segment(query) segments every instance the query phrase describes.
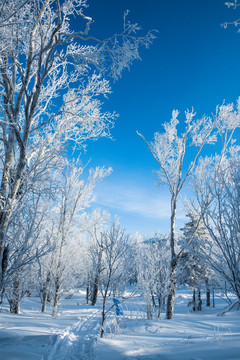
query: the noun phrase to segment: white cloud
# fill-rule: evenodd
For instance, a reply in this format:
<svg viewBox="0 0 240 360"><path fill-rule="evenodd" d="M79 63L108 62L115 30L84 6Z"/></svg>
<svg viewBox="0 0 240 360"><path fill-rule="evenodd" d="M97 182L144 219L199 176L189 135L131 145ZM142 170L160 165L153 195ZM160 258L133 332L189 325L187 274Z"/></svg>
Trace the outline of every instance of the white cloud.
<svg viewBox="0 0 240 360"><path fill-rule="evenodd" d="M166 188L159 189L153 186L134 185L130 180L130 182L122 180L120 183L107 181L100 185L96 192L97 198L95 203L99 206L107 207L111 212L115 209L128 213L128 217L131 214L138 214L141 216L158 220L163 220L170 219L170 196ZM178 215L182 217L181 211Z"/></svg>

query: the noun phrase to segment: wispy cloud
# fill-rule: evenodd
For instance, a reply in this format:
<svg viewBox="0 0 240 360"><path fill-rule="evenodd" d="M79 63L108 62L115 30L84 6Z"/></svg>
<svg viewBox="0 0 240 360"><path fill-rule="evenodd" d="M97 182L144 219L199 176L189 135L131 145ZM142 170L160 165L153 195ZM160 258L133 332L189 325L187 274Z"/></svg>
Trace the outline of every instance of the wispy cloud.
<svg viewBox="0 0 240 360"><path fill-rule="evenodd" d="M126 180L122 180L119 182L114 182L106 181L100 185L96 192L97 198L95 204L98 206L103 206L108 208L112 213L115 209L126 213L127 216L136 215L157 220L165 220L170 219L170 196L166 189L158 189L153 186L136 185ZM180 211L178 215L181 218L185 215Z"/></svg>

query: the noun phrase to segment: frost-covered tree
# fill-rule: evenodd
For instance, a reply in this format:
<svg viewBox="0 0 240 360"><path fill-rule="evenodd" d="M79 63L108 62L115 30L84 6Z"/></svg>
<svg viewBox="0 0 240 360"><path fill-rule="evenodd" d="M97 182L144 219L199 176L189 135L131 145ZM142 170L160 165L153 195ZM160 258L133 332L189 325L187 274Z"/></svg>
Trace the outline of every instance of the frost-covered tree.
<svg viewBox="0 0 240 360"><path fill-rule="evenodd" d="M210 267L223 279L227 282L230 291L234 293L240 302L240 217L240 205L239 170L240 166L239 148L235 146L230 148L228 156L225 157L218 172L216 180L211 190L211 200L206 208L205 194L209 192L209 184L211 184L213 175L216 171L216 166L218 166L218 161L217 157L209 158L204 162L200 163L197 172L195 181L196 197L198 201L198 205L200 209L204 208L203 219L205 225L210 235L210 239L205 246L204 255Z"/></svg>
<svg viewBox="0 0 240 360"><path fill-rule="evenodd" d="M101 332L100 337L103 337L106 318L107 314L110 309L106 310L106 302L111 293L115 294L117 290L123 291L129 277L127 264L128 264L129 235L125 233L125 231L121 229L119 224L115 221L111 226L109 230L102 232L102 240L101 244L102 248L102 256L103 270L101 274L101 282L102 304L102 311Z"/></svg>
<svg viewBox="0 0 240 360"><path fill-rule="evenodd" d="M109 217L109 214L105 212L100 212L99 210L95 210L92 216L92 223L88 230L90 241L88 252L89 258L89 265L87 291L86 297L88 302L90 296L92 306L96 305L99 290L100 280L101 274L104 269L103 258L103 241L104 225L106 225L106 221Z"/></svg>
<svg viewBox="0 0 240 360"><path fill-rule="evenodd" d="M20 301L27 291L32 291L32 274L34 268L34 277L37 278L38 260L52 249L50 249L48 227L49 205L41 192L33 192L28 191L28 195L24 197L24 202L15 209L8 226L7 236L8 244L4 252L4 259L6 263L2 272L1 283L2 296L5 292L10 304L10 312L18 313L20 308Z"/></svg>
<svg viewBox="0 0 240 360"><path fill-rule="evenodd" d="M103 237L101 233L99 234L97 236L96 231L94 235L94 240L95 246L91 245L91 249L92 269L92 277L89 273L89 282L91 298L91 302L92 306L96 305L98 294L99 286L99 282L102 270L103 271L104 270L102 262L103 248Z"/></svg>
<svg viewBox="0 0 240 360"><path fill-rule="evenodd" d="M20 314L20 305L21 301L24 296L30 296L33 291L37 288L37 281L38 277L37 266L36 262L31 264L27 264L23 267L19 268L11 275L11 286L7 286L5 294L8 300L10 307L10 312L16 314Z"/></svg>
<svg viewBox="0 0 240 360"><path fill-rule="evenodd" d="M202 251L202 247L207 243L209 239L209 235L207 230L204 224L202 218L199 222L199 215L194 212L189 206L187 216L189 220L184 226L181 230L183 231L183 235L181 241L181 245L184 249L184 252L180 260L179 269L181 279L181 283L184 283L190 286L193 290L193 299L192 301L193 311L201 310L202 306L201 293L201 288L204 283L206 286L206 291L207 305L209 305L209 288L211 276L211 271L208 266L204 258L204 251ZM195 297L197 292L197 298Z"/></svg>
<svg viewBox="0 0 240 360"><path fill-rule="evenodd" d="M1 276L0 289L2 289L6 273L9 270L8 267L13 265L9 263L10 256L6 256L11 252L15 252L17 248L21 250L22 254L17 256L18 264L20 264L20 259L25 257L28 247L27 243L29 236L23 236L24 231L28 234L30 228L33 224L37 215L38 218L42 217L45 223L43 228L50 230L49 224L46 223L47 219L50 219L49 213L54 196L58 187L55 175L54 177L56 167L60 167L64 165L64 160L61 156L61 146L60 141L56 141L55 143L48 146L42 142L41 138L36 136L33 142L34 148L31 155L31 161L24 171L22 182L17 194L18 200L13 209L11 217L7 227L5 236L6 242L6 246L4 247L1 270ZM34 232L30 233L32 239L34 236ZM39 234L38 230L35 234ZM17 236L16 234L22 234Z"/></svg>
<svg viewBox="0 0 240 360"><path fill-rule="evenodd" d="M53 253L56 249L52 249L52 252L43 257L39 263L40 269L38 279L38 285L36 288L40 294L42 305L42 312L45 312L47 308L47 303L54 304L54 301L59 300L63 293L68 292L70 296L81 288L86 285L88 272L88 249L85 235L79 227L75 227L71 232L71 239L65 243L63 250L63 256L61 262L61 271L58 280L60 287L58 294L58 299L56 299L56 260ZM58 312L56 307L56 312L54 315Z"/></svg>
<svg viewBox="0 0 240 360"><path fill-rule="evenodd" d="M160 313L165 303L165 298L167 294L169 283L169 272L170 268L169 255L169 246L164 238L156 236L154 238L141 241L142 242L136 241L135 246L135 259L134 259L137 276L137 283L144 297L147 307L147 318L151 319L153 314L151 302L155 308L158 306L158 311L157 316L160 317Z"/></svg>
<svg viewBox="0 0 240 360"><path fill-rule="evenodd" d="M110 83L103 77L108 75L115 79L119 78L123 70L131 65L134 60L139 58L139 49L141 45L148 47L155 36L151 32L142 37L137 35L139 28L137 24L132 24L124 18L124 25L122 33L112 36L107 39L99 39L90 35L90 28L93 21L91 17L85 15L87 4L86 0L30 0L26 1L14 0L4 0L0 6L0 163L1 178L0 183L0 262L6 242L6 231L15 206L19 200L19 189L25 181L25 174L27 167L31 165L32 155L35 149L34 142L37 136L40 140L39 146L43 145L43 150L55 142L55 137L61 140L62 145L81 145L88 139L96 139L102 136L108 136L116 115L102 111L100 98L110 93ZM72 23L78 24L73 28Z"/></svg>
<svg viewBox="0 0 240 360"><path fill-rule="evenodd" d="M83 172L84 168L73 162L66 166L59 175L62 181L59 190L59 199L55 206L52 210L54 214L54 226L55 230L53 234L55 245L55 249L52 255L52 267L51 276L54 280L54 292L53 317L57 312L57 306L61 291L61 285L65 274L66 262L64 257L65 247L75 235L73 232L76 227L78 227L78 236L84 229L79 228L81 223L80 217L85 209L93 199L93 190L97 183L110 173L111 169L99 168L89 170L88 176L84 181L83 176Z"/></svg>
<svg viewBox="0 0 240 360"><path fill-rule="evenodd" d="M179 196L184 186L190 177L194 170L198 159L205 145L216 143L218 133L221 137L222 141L222 156L236 128L240 126L240 117L239 106L240 102L239 100L235 111L233 104L219 106L216 111L216 115L212 117L204 117L196 119L194 111L186 111L185 115L186 119L180 131L178 127L179 122L178 118L179 112L174 110L172 114L172 119L168 122L163 124L164 133L154 133L154 142L147 142L143 135L139 133L138 134L144 140L157 163L160 169L156 172L161 184L167 185L171 196L170 240L171 258L171 266L170 285L167 303L167 310L166 315L169 320L174 316L174 306L177 266L180 258L182 254L182 250L177 250L176 217L176 213Z"/></svg>

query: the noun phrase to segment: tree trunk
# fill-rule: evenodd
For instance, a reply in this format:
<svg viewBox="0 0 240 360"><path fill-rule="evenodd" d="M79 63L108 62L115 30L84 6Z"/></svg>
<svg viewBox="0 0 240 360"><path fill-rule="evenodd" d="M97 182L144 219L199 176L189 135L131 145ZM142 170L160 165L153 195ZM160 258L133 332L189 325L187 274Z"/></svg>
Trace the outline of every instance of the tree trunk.
<svg viewBox="0 0 240 360"><path fill-rule="evenodd" d="M193 291L192 306L192 310L195 311L196 311L196 291L194 287Z"/></svg>
<svg viewBox="0 0 240 360"><path fill-rule="evenodd" d="M1 274L0 289L1 295L0 304L4 303L3 302L3 300L5 289L4 284L5 280L5 276L8 264L9 247L8 245L4 247L2 258Z"/></svg>
<svg viewBox="0 0 240 360"><path fill-rule="evenodd" d="M0 221L0 261L2 262L4 254L5 244L5 235L7 227L6 223L4 222L3 225ZM0 218L3 218L4 214L2 216L2 211L0 211ZM2 274L1 272L1 276L2 278ZM2 267L1 270L2 272ZM5 220L1 220L3 221Z"/></svg>
<svg viewBox="0 0 240 360"><path fill-rule="evenodd" d="M17 314L21 313L20 312L20 305L18 299L10 299L9 301L10 309L10 313Z"/></svg>
<svg viewBox="0 0 240 360"><path fill-rule="evenodd" d="M98 252L98 260L97 271L95 276L94 285L93 283L92 300L92 306L95 306L97 301L98 289L99 279L101 271L102 255L103 249L102 244L101 242L100 248Z"/></svg>
<svg viewBox="0 0 240 360"><path fill-rule="evenodd" d="M0 300L0 305L4 304L3 303L4 296L5 290L5 288L2 288Z"/></svg>
<svg viewBox="0 0 240 360"><path fill-rule="evenodd" d="M1 274L1 284L3 284L8 264L9 247L8 245L4 247L2 259Z"/></svg>
<svg viewBox="0 0 240 360"><path fill-rule="evenodd" d="M19 314L20 312L20 297L19 290L20 282L18 277L16 277L14 281L13 288L13 294L11 299L9 299L10 308L10 312L15 314Z"/></svg>
<svg viewBox="0 0 240 360"><path fill-rule="evenodd" d="M151 299L149 295L147 298L147 319L150 320L152 319L152 314L151 303Z"/></svg>
<svg viewBox="0 0 240 360"><path fill-rule="evenodd" d="M63 214L63 218L60 223L61 227L61 240L58 258L57 263L56 273L55 278L55 290L53 307L52 316L56 316L57 315L57 311L58 303L60 297L61 281L62 280L61 273L61 269L63 254L63 248L65 244L65 235L62 229L64 228L65 224L65 213L63 210L64 216Z"/></svg>
<svg viewBox="0 0 240 360"><path fill-rule="evenodd" d="M86 288L86 299L88 305L90 294L90 287L89 280L88 280Z"/></svg>
<svg viewBox="0 0 240 360"><path fill-rule="evenodd" d="M42 307L41 311L44 312L46 311L47 299L48 296L47 292L44 292L43 295L42 303Z"/></svg>
<svg viewBox="0 0 240 360"><path fill-rule="evenodd" d="M176 235L175 233L176 211L177 200L176 196L172 195L171 204L171 225L170 238L171 260L170 278L169 289L167 300L166 318L168 319L172 319L174 314L175 289L176 285L176 275L177 271L178 257L175 252L176 238L175 240Z"/></svg>
<svg viewBox="0 0 240 360"><path fill-rule="evenodd" d="M210 290L208 280L206 280L206 306L210 306L211 305L210 302Z"/></svg>
<svg viewBox="0 0 240 360"><path fill-rule="evenodd" d="M169 286L169 290L167 300L166 319L172 319L174 314L174 308L175 294L176 280L176 276L178 260L177 258L175 259L173 259L171 263L171 273Z"/></svg>
<svg viewBox="0 0 240 360"><path fill-rule="evenodd" d="M215 306L215 299L214 286L212 289L212 295L213 309Z"/></svg>
<svg viewBox="0 0 240 360"><path fill-rule="evenodd" d="M99 275L97 272L94 282L92 292L92 306L95 306L97 301L98 289Z"/></svg>
<svg viewBox="0 0 240 360"><path fill-rule="evenodd" d="M60 280L57 276L56 283L56 285L54 298L54 302L53 307L52 316L56 316L57 315L57 311L58 303L60 296Z"/></svg>
<svg viewBox="0 0 240 360"><path fill-rule="evenodd" d="M105 293L103 300L102 318L101 329L100 338L103 338L104 334L104 330L106 317L105 309L106 303L106 296L107 294Z"/></svg>
<svg viewBox="0 0 240 360"><path fill-rule="evenodd" d="M10 169L13 156L14 152L14 143L15 137L13 128L10 128L9 133L9 137L7 145L5 147L5 158L4 167L2 175L0 190L1 205L0 218L0 261L2 261L4 248L5 248L5 235L7 227L8 221L8 217L11 217L10 216L10 211L6 212L6 205L7 195L9 187L10 181ZM8 216L7 215L8 212Z"/></svg>
<svg viewBox="0 0 240 360"><path fill-rule="evenodd" d="M152 291L151 290L151 294L153 306L155 309L157 305L156 304L154 295Z"/></svg>
<svg viewBox="0 0 240 360"><path fill-rule="evenodd" d="M158 296L158 313L157 317L160 318L162 303L161 296Z"/></svg>
<svg viewBox="0 0 240 360"><path fill-rule="evenodd" d="M42 312L45 312L46 310L46 306L48 298L49 286L51 278L50 271L48 271L48 272L45 284L44 285L42 293Z"/></svg>
<svg viewBox="0 0 240 360"><path fill-rule="evenodd" d="M104 335L104 331L106 316L106 310L105 312L106 302L107 296L110 284L111 276L111 271L107 282L107 283L104 293L103 299L102 316L101 332L100 335L101 339Z"/></svg>
<svg viewBox="0 0 240 360"><path fill-rule="evenodd" d="M10 169L13 156L14 152L14 144L15 138L14 129L11 129L9 136L9 142L6 151L6 155L3 174L2 177L0 191L1 202L0 221L0 259L2 262L5 245L5 236L6 232L13 210L14 200L17 199L23 173L24 169L26 165L26 152L24 146L20 147L20 152L18 162L16 168L16 174L13 179L11 178ZM12 183L10 190L10 183Z"/></svg>
<svg viewBox="0 0 240 360"><path fill-rule="evenodd" d="M197 310L200 311L202 310L202 304L201 295L201 291L199 287L198 290L198 301Z"/></svg>

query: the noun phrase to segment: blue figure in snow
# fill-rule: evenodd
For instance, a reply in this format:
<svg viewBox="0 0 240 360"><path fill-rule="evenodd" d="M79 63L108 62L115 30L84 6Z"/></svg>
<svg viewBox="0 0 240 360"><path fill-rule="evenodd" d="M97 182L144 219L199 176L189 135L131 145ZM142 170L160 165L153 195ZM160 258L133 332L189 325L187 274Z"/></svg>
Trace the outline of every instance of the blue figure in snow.
<svg viewBox="0 0 240 360"><path fill-rule="evenodd" d="M123 315L123 310L119 300L114 298L113 297L113 302L115 306L116 314L117 316L122 315Z"/></svg>

